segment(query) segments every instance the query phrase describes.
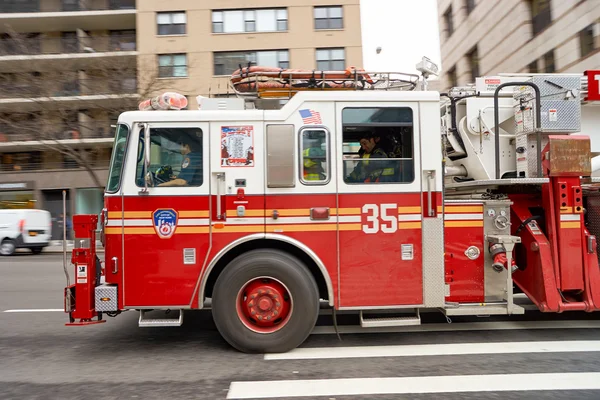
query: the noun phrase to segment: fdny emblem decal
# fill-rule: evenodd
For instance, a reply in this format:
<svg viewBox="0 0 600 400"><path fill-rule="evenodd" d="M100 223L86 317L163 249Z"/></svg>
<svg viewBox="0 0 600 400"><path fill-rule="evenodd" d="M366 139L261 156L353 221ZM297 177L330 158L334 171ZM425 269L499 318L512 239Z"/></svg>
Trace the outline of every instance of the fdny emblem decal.
<svg viewBox="0 0 600 400"><path fill-rule="evenodd" d="M171 238L175 232L176 229L178 216L176 211L172 209L157 209L153 214L153 224L156 232L160 238L167 239Z"/></svg>

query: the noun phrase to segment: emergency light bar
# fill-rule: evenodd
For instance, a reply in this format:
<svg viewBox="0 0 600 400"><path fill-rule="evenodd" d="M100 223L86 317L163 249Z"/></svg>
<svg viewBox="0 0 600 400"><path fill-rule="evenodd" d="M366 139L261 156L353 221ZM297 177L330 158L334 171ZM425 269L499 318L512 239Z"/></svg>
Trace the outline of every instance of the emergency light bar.
<svg viewBox="0 0 600 400"><path fill-rule="evenodd" d="M188 100L185 96L178 93L172 92L165 92L159 96L149 99L145 100L139 104L139 111L160 110L180 110L186 108L188 104Z"/></svg>

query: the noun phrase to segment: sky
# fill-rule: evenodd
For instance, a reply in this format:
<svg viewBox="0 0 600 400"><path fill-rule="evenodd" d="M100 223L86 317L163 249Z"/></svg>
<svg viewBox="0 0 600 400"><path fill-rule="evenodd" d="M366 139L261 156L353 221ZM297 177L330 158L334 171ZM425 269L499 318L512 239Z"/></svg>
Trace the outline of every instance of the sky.
<svg viewBox="0 0 600 400"><path fill-rule="evenodd" d="M437 15L437 0L361 0L361 10L364 70L371 71L417 73L415 66L423 56L426 56L441 67L441 59L439 45L439 35ZM380 54L375 53L378 46L382 48Z"/></svg>

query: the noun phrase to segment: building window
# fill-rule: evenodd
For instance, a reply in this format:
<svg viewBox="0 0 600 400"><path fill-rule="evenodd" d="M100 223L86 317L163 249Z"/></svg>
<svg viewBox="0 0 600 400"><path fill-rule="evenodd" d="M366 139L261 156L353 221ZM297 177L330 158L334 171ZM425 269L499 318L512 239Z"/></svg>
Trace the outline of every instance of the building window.
<svg viewBox="0 0 600 400"><path fill-rule="evenodd" d="M235 71L241 65L244 67L250 65L258 65L268 67L276 67L284 69L289 68L289 54L288 50L269 50L267 51L253 51L247 52L243 51L237 52L218 52L214 53L214 75L228 75Z"/></svg>
<svg viewBox="0 0 600 400"><path fill-rule="evenodd" d="M528 65L528 69L529 73L539 73L538 62L538 60L535 60Z"/></svg>
<svg viewBox="0 0 600 400"><path fill-rule="evenodd" d="M168 54L166 55L159 55L159 78L174 77L188 77L187 64L187 54Z"/></svg>
<svg viewBox="0 0 600 400"><path fill-rule="evenodd" d="M162 12L157 14L157 31L158 35L181 35L186 34L186 12Z"/></svg>
<svg viewBox="0 0 600 400"><path fill-rule="evenodd" d="M579 32L579 36L581 57L584 57L590 54L595 48L594 25L595 24L591 24Z"/></svg>
<svg viewBox="0 0 600 400"><path fill-rule="evenodd" d="M452 6L449 6L445 13L443 14L445 29L447 33L447 38L451 37L454 31L453 22L452 10Z"/></svg>
<svg viewBox="0 0 600 400"><path fill-rule="evenodd" d="M301 174L300 179L305 184L324 184L329 181L328 136L328 132L323 129L312 129L302 130L300 135L301 143L301 154L300 158L301 162ZM301 110L310 113L315 113L311 110Z"/></svg>
<svg viewBox="0 0 600 400"><path fill-rule="evenodd" d="M341 6L337 6L335 7L315 7L314 9L315 29L343 29L343 12Z"/></svg>
<svg viewBox="0 0 600 400"><path fill-rule="evenodd" d="M277 31L287 31L288 29L288 22L287 9L280 9L282 10L277 10Z"/></svg>
<svg viewBox="0 0 600 400"><path fill-rule="evenodd" d="M253 10L249 10L244 12L245 28L245 32L255 32L256 30L256 12Z"/></svg>
<svg viewBox="0 0 600 400"><path fill-rule="evenodd" d="M63 0L62 3L62 10L66 12L77 11L81 10L80 9L79 0Z"/></svg>
<svg viewBox="0 0 600 400"><path fill-rule="evenodd" d="M267 32L286 31L288 28L288 20L287 9L283 8L279 9L252 9L238 10L216 11L212 11L212 33L233 33L256 32Z"/></svg>
<svg viewBox="0 0 600 400"><path fill-rule="evenodd" d="M544 60L544 72L547 73L552 73L556 72L555 62L554 49L543 56Z"/></svg>
<svg viewBox="0 0 600 400"><path fill-rule="evenodd" d="M475 82L476 78L479 77L480 73L480 66L477 46L476 46L468 53L467 54L471 75L471 82Z"/></svg>
<svg viewBox="0 0 600 400"><path fill-rule="evenodd" d="M345 48L332 48L330 49L317 49L316 53L317 69L321 71L325 71L329 70L338 71L345 69Z"/></svg>
<svg viewBox="0 0 600 400"><path fill-rule="evenodd" d="M550 0L531 0L531 12L532 18L533 36L537 35L552 23L552 19L550 5Z"/></svg>
<svg viewBox="0 0 600 400"><path fill-rule="evenodd" d="M65 53L75 53L79 52L79 43L78 38L76 32L61 32L61 36L62 52Z"/></svg>
<svg viewBox="0 0 600 400"><path fill-rule="evenodd" d="M457 75L456 66L453 66L448 72L448 79L449 85L450 87L454 87L458 86Z"/></svg>
<svg viewBox="0 0 600 400"><path fill-rule="evenodd" d="M467 14L469 16L474 9L476 5L475 0L465 0L465 6Z"/></svg>
<svg viewBox="0 0 600 400"><path fill-rule="evenodd" d="M110 51L136 51L136 30L110 30Z"/></svg>
<svg viewBox="0 0 600 400"><path fill-rule="evenodd" d="M121 10L134 9L136 8L135 4L135 0L111 0L110 3L109 8L112 10Z"/></svg>
<svg viewBox="0 0 600 400"><path fill-rule="evenodd" d="M40 0L2 0L0 3L0 13L12 13L35 12L40 12Z"/></svg>

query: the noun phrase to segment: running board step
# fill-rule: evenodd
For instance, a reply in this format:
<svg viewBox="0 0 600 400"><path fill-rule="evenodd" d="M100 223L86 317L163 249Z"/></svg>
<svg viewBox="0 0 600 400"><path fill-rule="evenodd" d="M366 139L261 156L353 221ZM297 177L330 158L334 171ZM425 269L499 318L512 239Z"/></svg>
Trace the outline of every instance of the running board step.
<svg viewBox="0 0 600 400"><path fill-rule="evenodd" d="M416 315L403 316L389 317L373 317L367 318L361 310L360 315L360 323L361 327L366 328L396 327L399 326L410 326L421 325L421 321L418 309Z"/></svg>
<svg viewBox="0 0 600 400"><path fill-rule="evenodd" d="M521 314L525 314L525 308L517 305L513 303L511 312L509 312L507 305L482 305L466 304L453 308L449 307L444 310L444 313L448 316L483 316L500 315Z"/></svg>
<svg viewBox="0 0 600 400"><path fill-rule="evenodd" d="M181 326L183 322L183 310L179 310L179 318L144 318L144 315L151 311L147 310L140 310L140 315L138 325L139 323L139 327L172 327Z"/></svg>

